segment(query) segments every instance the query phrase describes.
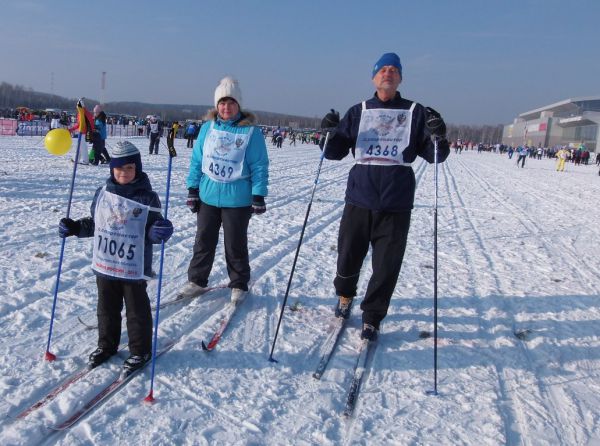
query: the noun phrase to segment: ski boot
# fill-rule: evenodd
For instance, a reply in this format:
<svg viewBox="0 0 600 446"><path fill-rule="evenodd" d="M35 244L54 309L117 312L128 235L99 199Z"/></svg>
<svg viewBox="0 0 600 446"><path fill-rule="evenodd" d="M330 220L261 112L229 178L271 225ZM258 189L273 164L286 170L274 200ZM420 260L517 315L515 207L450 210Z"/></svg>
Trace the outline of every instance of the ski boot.
<svg viewBox="0 0 600 446"><path fill-rule="evenodd" d="M231 293L231 302L237 305L238 304L242 302L246 297L248 293L249 292L238 288L232 288Z"/></svg>
<svg viewBox="0 0 600 446"><path fill-rule="evenodd" d="M143 367L151 358L151 353L147 353L143 355L130 355L128 359L123 363L123 370L122 375L126 377L135 371Z"/></svg>
<svg viewBox="0 0 600 446"><path fill-rule="evenodd" d="M116 354L116 350L110 350L102 347L98 347L97 349L92 352L89 356L88 361L88 367L91 369L96 367L107 361L111 357Z"/></svg>
<svg viewBox="0 0 600 446"><path fill-rule="evenodd" d="M362 340L366 340L370 342L373 342L377 340L378 334L378 330L372 325L365 323L364 322L362 331L360 337Z"/></svg>
<svg viewBox="0 0 600 446"><path fill-rule="evenodd" d="M335 316L347 319L349 318L353 301L352 297L339 296L339 300L335 309Z"/></svg>
<svg viewBox="0 0 600 446"><path fill-rule="evenodd" d="M207 287L200 286L193 282L187 282L182 289L179 294L180 298L188 298L197 297L203 294L207 291Z"/></svg>

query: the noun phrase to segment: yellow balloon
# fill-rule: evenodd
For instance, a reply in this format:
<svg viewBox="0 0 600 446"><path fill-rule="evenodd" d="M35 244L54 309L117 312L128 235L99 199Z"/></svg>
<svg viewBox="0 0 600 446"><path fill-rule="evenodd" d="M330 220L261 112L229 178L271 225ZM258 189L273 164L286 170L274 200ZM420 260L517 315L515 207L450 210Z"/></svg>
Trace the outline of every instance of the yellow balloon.
<svg viewBox="0 0 600 446"><path fill-rule="evenodd" d="M58 156L66 154L70 150L72 141L70 132L66 129L63 128L59 129L54 129L48 132L44 139L44 144L48 152L54 155L58 155Z"/></svg>

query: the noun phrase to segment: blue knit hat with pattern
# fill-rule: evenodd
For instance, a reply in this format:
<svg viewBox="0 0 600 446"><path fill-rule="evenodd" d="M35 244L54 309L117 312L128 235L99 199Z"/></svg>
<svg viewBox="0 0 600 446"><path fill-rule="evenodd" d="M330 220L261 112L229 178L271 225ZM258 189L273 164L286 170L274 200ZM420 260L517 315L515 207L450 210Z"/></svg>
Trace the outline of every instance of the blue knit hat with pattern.
<svg viewBox="0 0 600 446"><path fill-rule="evenodd" d="M399 56L394 53L384 53L375 64L373 68L372 74L372 78L374 78L381 68L385 66L393 66L397 68L402 77L402 68Z"/></svg>
<svg viewBox="0 0 600 446"><path fill-rule="evenodd" d="M111 172L112 174L112 168L121 167L126 164L134 163L136 166L136 175L142 172L141 154L135 145L128 141L118 141L112 149L110 164Z"/></svg>

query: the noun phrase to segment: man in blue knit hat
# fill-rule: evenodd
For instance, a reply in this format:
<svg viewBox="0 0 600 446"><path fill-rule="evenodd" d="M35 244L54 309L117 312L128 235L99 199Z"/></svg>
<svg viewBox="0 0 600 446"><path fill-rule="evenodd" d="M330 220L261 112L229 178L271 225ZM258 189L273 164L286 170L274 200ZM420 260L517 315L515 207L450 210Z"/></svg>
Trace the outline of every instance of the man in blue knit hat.
<svg viewBox="0 0 600 446"><path fill-rule="evenodd" d="M327 146L323 148L326 159L341 160L351 152L356 162L349 174L345 200L345 206L339 228L337 270L334 285L338 301L335 311L337 317L348 318L354 298L357 294L357 285L362 264L368 250L372 248L372 274L361 306L363 326L361 338L370 341L376 340L380 324L386 315L398 278L406 246L416 185L415 177L411 164L419 156L430 163L434 162L434 139L438 140L438 162L443 162L449 154L449 145L445 138L446 128L441 116L434 110L402 97L397 90L402 80L402 67L399 56L394 53L385 53L373 65L371 78L376 90L373 97L351 107L340 122L338 113L333 110L324 117L320 127L330 134Z"/></svg>

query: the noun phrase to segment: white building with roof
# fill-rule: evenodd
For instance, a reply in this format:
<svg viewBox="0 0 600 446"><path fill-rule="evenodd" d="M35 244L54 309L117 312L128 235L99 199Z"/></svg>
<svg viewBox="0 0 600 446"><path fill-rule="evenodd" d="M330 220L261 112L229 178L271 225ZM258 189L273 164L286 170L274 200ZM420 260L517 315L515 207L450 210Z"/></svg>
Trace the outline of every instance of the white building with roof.
<svg viewBox="0 0 600 446"><path fill-rule="evenodd" d="M567 145L571 147L578 147L582 142L591 153L600 151L598 144L600 137L600 96L586 96L588 97L571 98L529 111L520 114L513 123L504 126L502 141L503 144L515 146L521 145L549 147Z"/></svg>

